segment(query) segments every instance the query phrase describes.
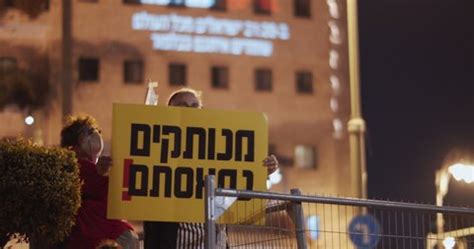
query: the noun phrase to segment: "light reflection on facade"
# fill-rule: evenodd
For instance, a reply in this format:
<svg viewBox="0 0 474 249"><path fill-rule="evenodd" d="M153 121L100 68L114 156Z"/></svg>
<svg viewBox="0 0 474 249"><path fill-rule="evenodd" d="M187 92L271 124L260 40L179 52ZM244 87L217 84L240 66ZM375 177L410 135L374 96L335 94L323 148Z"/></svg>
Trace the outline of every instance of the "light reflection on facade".
<svg viewBox="0 0 474 249"><path fill-rule="evenodd" d="M240 20L232 19L217 18L210 16L200 17L196 17L173 14L152 14L144 11L133 14L131 23L132 29L139 30L154 31L150 37L153 43L153 48L157 50L189 52L206 53L214 53L238 55L260 56L267 57L271 56L273 52L273 42L270 40L288 40L290 37L290 29L288 24L280 22Z"/></svg>

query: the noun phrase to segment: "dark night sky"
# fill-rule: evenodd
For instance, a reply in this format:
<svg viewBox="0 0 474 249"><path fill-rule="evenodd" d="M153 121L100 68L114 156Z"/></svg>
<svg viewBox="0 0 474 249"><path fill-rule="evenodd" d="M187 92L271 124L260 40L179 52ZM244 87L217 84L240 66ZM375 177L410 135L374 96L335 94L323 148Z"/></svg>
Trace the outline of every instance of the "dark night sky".
<svg viewBox="0 0 474 249"><path fill-rule="evenodd" d="M434 203L435 198L434 171L441 166L444 155L454 146L474 147L474 0L359 0L359 19L362 98L363 113L368 126L367 139L368 153L367 160L369 197L374 198ZM451 184L446 203L474 206L474 184Z"/></svg>

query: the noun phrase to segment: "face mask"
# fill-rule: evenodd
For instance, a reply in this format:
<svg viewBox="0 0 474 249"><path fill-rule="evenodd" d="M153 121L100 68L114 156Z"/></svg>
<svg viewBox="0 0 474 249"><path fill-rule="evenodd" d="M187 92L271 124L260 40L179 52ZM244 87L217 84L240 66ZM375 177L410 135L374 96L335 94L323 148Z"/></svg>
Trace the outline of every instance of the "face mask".
<svg viewBox="0 0 474 249"><path fill-rule="evenodd" d="M97 163L99 157L103 149L103 140L100 134L96 131L95 131L90 134L85 136L82 140L80 146L81 150L87 155L89 159L95 163Z"/></svg>

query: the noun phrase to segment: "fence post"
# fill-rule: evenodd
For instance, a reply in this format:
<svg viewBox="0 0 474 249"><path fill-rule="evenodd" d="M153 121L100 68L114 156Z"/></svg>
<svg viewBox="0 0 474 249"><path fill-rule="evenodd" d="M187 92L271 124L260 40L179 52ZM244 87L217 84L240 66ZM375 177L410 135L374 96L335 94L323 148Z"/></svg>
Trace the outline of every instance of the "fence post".
<svg viewBox="0 0 474 249"><path fill-rule="evenodd" d="M215 176L211 175L208 175L205 180L205 189L206 187L205 196L205 249L215 249L216 243L216 234L215 211L215 190L214 188Z"/></svg>
<svg viewBox="0 0 474 249"><path fill-rule="evenodd" d="M304 216L302 208L301 202L292 202L292 209L295 226L297 243L297 248L300 249L307 249L307 245L305 235L305 229ZM301 195L301 191L298 189L291 189L291 194L294 195Z"/></svg>

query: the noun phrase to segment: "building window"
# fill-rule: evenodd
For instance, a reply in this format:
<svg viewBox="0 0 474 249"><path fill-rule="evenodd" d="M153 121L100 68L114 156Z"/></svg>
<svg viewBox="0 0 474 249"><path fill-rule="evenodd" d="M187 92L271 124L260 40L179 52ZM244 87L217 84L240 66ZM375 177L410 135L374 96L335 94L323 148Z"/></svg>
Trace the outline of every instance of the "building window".
<svg viewBox="0 0 474 249"><path fill-rule="evenodd" d="M269 69L264 68L260 68L255 70L255 90L258 91L272 91L272 71Z"/></svg>
<svg viewBox="0 0 474 249"><path fill-rule="evenodd" d="M100 80L99 79L99 73L100 63L98 58L82 57L84 58L79 58L79 81L91 81L91 82Z"/></svg>
<svg viewBox="0 0 474 249"><path fill-rule="evenodd" d="M5 7L14 7L14 0L4 0L3 3L0 1L0 7L2 4L4 8Z"/></svg>
<svg viewBox="0 0 474 249"><path fill-rule="evenodd" d="M214 88L227 89L229 84L229 71L227 67L223 66L214 66L211 68L212 86Z"/></svg>
<svg viewBox="0 0 474 249"><path fill-rule="evenodd" d="M13 71L16 69L17 69L17 61L15 58L11 57L0 57L0 74L2 74Z"/></svg>
<svg viewBox="0 0 474 249"><path fill-rule="evenodd" d="M313 77L311 72L307 71L298 71L300 72L296 72L296 89L298 93L310 94L313 93Z"/></svg>
<svg viewBox="0 0 474 249"><path fill-rule="evenodd" d="M8 0L0 0L0 13L2 9L2 8L6 8L15 7L25 12L30 15L35 16L39 14L43 11L49 10L49 4L50 0L40 0L28 1Z"/></svg>
<svg viewBox="0 0 474 249"><path fill-rule="evenodd" d="M211 7L212 10L225 11L227 8L227 0L215 0L212 6Z"/></svg>
<svg viewBox="0 0 474 249"><path fill-rule="evenodd" d="M271 14L272 0L253 0L254 12L256 14L270 15Z"/></svg>
<svg viewBox="0 0 474 249"><path fill-rule="evenodd" d="M293 0L294 6L294 15L298 17L304 17L308 18L311 17L311 3L310 5L311 0Z"/></svg>
<svg viewBox="0 0 474 249"><path fill-rule="evenodd" d="M124 82L127 83L135 84L139 84L143 82L144 63L140 60L127 60L125 61L124 62Z"/></svg>
<svg viewBox="0 0 474 249"><path fill-rule="evenodd" d="M184 64L173 63L169 64L169 84L172 86L182 86L186 85L186 65Z"/></svg>
<svg viewBox="0 0 474 249"><path fill-rule="evenodd" d="M185 7L185 0L170 0L168 6L175 7Z"/></svg>
<svg viewBox="0 0 474 249"><path fill-rule="evenodd" d="M312 168L316 168L316 151L314 147L310 145L297 145L295 148L295 158L294 163L295 167L302 168L310 169Z"/></svg>

